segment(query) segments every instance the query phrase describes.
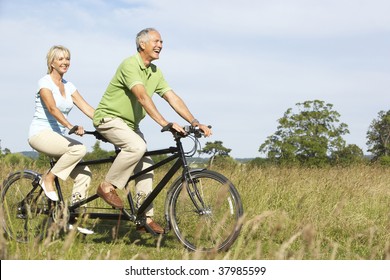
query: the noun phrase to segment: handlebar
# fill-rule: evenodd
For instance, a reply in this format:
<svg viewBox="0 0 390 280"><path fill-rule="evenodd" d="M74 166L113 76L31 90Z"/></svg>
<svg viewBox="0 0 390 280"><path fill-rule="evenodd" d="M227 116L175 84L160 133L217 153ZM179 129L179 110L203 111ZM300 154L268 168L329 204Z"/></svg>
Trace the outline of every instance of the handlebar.
<svg viewBox="0 0 390 280"><path fill-rule="evenodd" d="M84 133L87 134L94 135L96 139L100 140L104 142L110 142L102 136L99 132L95 130L96 131L88 131L84 130ZM76 125L69 130L68 134L70 135L74 133L78 129L78 125Z"/></svg>
<svg viewBox="0 0 390 280"><path fill-rule="evenodd" d="M76 133L74 132L78 129L78 125L73 126L69 131L68 134L70 135L74 133Z"/></svg>
<svg viewBox="0 0 390 280"><path fill-rule="evenodd" d="M175 139L185 138L187 136L192 134L193 135L197 138L201 138L204 134L202 130L199 127L195 126L188 125L183 127L183 128L186 133L186 135L184 135L172 129L173 124L169 123L168 125L162 128L161 132L164 132L169 131L173 134ZM104 138L99 132L95 130L96 131L84 131L85 134L90 134L95 136L95 138L104 142L110 142ZM68 133L69 135L74 134L77 129L78 129L78 125L75 125L70 129ZM211 128L210 124L208 127Z"/></svg>
<svg viewBox="0 0 390 280"><path fill-rule="evenodd" d="M184 126L183 125L183 129L186 133L184 136L183 134L178 132L172 128L173 124L174 123L169 123L169 124L162 128L161 131L162 132L170 131L174 136L175 140L176 139L184 138L191 134L197 138L201 138L204 134L202 130L197 126L188 125ZM210 124L208 127L211 128Z"/></svg>

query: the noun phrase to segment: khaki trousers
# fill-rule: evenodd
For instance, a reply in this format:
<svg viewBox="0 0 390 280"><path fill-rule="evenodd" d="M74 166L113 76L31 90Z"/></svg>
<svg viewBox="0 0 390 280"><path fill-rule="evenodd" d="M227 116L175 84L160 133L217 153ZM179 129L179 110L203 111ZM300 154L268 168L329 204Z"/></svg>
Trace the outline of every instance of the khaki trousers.
<svg viewBox="0 0 390 280"><path fill-rule="evenodd" d="M97 131L112 144L121 149L105 177L105 180L119 189L124 189L130 177L134 172L136 173L152 165L153 163L152 158L143 156L147 149L147 146L142 133L139 131L134 131L120 118L103 118L100 123L96 128ZM137 207L141 204L148 194L152 191L153 179L153 170L139 177L135 181L135 187ZM153 216L153 205L150 205L146 210L146 216Z"/></svg>
<svg viewBox="0 0 390 280"><path fill-rule="evenodd" d="M28 141L31 147L37 151L45 154L58 160L50 171L60 179L65 180L70 176L74 181L74 186L73 186L71 203L86 197L87 195L87 190L90 184L92 175L91 172L87 166L76 167L76 164L80 162L86 153L86 147L79 142L71 138L66 137L49 129L43 131L31 137Z"/></svg>

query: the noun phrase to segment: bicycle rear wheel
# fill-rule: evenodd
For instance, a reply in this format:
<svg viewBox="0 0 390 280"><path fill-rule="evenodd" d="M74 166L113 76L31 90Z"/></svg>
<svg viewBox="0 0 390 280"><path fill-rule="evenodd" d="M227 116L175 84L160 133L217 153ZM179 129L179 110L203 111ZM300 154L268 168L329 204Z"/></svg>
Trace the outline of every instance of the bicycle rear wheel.
<svg viewBox="0 0 390 280"><path fill-rule="evenodd" d="M227 250L234 242L240 233L243 213L243 206L239 194L234 186L227 178L220 174L209 170L202 170L198 171L191 171L192 182L189 185L181 180L176 181L172 187L172 192L170 197L168 197L168 216L172 227L179 240L189 249L195 251L218 251ZM197 189L199 198L195 195ZM199 205L196 207L194 201Z"/></svg>
<svg viewBox="0 0 390 280"><path fill-rule="evenodd" d="M43 237L46 232L50 222L50 206L47 199L39 185L40 175L32 171L24 170L10 175L4 183L1 193L1 205L3 210L2 225L7 236L20 242L27 242L30 240Z"/></svg>

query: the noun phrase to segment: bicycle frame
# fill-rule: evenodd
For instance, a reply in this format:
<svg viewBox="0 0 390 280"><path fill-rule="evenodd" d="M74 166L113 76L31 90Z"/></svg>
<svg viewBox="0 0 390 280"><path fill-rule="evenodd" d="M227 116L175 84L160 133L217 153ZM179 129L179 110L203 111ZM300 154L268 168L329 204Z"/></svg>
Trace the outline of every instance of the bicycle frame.
<svg viewBox="0 0 390 280"><path fill-rule="evenodd" d="M37 238L42 238L49 226L53 223L60 225L77 222L77 217L98 218L105 220L130 221L154 235L158 235L147 223L146 211L169 183L173 176L178 176L172 182L166 193L164 211L165 224L164 233L168 233L171 229L185 247L193 251L215 252L228 249L238 237L241 229L243 213L243 206L238 191L230 180L220 173L202 168L193 169L188 166L187 159L196 153L199 142L197 138L203 137L201 131L195 127L183 127L187 133L182 135L172 132L177 146L145 152L144 156L167 155L165 159L160 160L147 168L130 176L127 181L139 180L150 172L170 163L168 171L164 175L143 201L139 201L138 196L126 183L127 195L123 200L128 202L125 208L113 210L106 202L86 204L100 198L96 193L76 202L71 205L66 204L58 177L54 180L60 201L52 201L44 195L40 183L43 175L31 170L23 170L12 173L5 182L1 194L2 207L6 214L2 219L3 227L8 236L22 242ZM121 151L116 150L116 155L100 159L79 162L77 166L89 166L113 163ZM193 148L188 151L184 151L181 139L188 136L195 142ZM96 139L106 141L97 131L85 133L95 135ZM52 167L56 163L53 159L50 163Z"/></svg>
<svg viewBox="0 0 390 280"><path fill-rule="evenodd" d="M144 156L162 155L171 154L168 158L164 159L141 171L132 175L128 180L127 183L134 180L140 176L176 160L169 170L153 189L151 192L137 209L131 192L129 191L127 195L127 199L130 207L129 211L124 208L117 213L88 213L89 218L114 219L118 219L123 214L129 220L141 224L145 224L145 211L147 208L154 200L173 177L180 168L183 168L181 179L188 181L190 178L189 173L189 169L185 153L179 137L175 137L176 147L171 147L164 149L160 149L146 152ZM68 207L70 213L70 217L75 217L78 215L75 210L81 206L86 204L99 198L98 194L94 194L86 198L76 202ZM112 163L115 159L117 155L106 158L94 160L82 161L76 166L91 166L106 163ZM192 192L187 186L187 190L195 206L201 214L199 203L194 200L194 192L201 204L203 203L196 190ZM64 201L63 196L58 178L56 178L55 182L60 201ZM55 162L53 159L50 164L54 166Z"/></svg>

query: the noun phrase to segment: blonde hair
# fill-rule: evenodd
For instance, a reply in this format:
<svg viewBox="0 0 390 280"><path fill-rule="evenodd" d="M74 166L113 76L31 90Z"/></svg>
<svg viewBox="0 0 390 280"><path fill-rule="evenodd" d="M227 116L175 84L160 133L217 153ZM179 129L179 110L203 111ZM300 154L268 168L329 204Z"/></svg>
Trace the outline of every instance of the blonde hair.
<svg viewBox="0 0 390 280"><path fill-rule="evenodd" d="M47 74L49 74L52 72L53 68L51 65L55 59L59 58L62 53L65 57L69 57L69 60L71 55L69 49L68 49L65 47L60 45L56 45L52 47L51 47L47 54L46 59L47 57L47 68L48 66Z"/></svg>

